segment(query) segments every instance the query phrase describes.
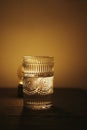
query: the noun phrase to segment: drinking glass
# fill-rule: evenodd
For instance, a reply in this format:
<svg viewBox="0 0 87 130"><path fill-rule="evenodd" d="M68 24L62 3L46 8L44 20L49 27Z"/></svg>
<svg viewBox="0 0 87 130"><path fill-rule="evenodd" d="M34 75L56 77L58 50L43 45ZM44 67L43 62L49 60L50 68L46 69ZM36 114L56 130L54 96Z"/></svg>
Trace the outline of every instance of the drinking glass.
<svg viewBox="0 0 87 130"><path fill-rule="evenodd" d="M23 95L24 107L26 107L30 109L37 110L41 110L50 108L52 105L53 86L54 72L54 57L46 56L24 56L23 59L22 65L23 81Z"/></svg>

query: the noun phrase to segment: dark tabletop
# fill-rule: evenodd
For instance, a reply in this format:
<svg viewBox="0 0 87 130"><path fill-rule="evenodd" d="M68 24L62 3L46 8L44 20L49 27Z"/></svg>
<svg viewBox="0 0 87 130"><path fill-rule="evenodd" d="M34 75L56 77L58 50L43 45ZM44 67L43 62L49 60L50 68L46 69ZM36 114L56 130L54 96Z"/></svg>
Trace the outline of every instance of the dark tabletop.
<svg viewBox="0 0 87 130"><path fill-rule="evenodd" d="M42 130L77 130L81 129L83 130L87 129L87 90L77 89L68 88L54 89L53 102L53 106L51 109L40 111L34 111L27 109L23 107L23 97L19 97L18 94L18 89L16 88L0 88L0 130L8 129L9 130L22 130L20 129L29 130L37 129Z"/></svg>

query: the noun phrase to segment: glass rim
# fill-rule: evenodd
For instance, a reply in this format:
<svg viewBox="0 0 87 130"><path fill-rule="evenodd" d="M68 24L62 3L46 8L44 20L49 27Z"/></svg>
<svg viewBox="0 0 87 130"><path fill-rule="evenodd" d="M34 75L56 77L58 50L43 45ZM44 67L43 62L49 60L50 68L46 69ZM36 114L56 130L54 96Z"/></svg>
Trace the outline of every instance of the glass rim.
<svg viewBox="0 0 87 130"><path fill-rule="evenodd" d="M54 56L34 56L28 55L30 56L26 55L22 57L25 58L50 58L54 59Z"/></svg>

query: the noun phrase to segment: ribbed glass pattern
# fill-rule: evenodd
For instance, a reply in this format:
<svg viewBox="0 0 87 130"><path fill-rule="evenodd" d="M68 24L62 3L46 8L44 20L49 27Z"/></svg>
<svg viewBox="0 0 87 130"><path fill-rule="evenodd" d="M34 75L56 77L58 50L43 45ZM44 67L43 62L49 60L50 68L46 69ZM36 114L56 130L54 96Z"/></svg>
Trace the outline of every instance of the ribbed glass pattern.
<svg viewBox="0 0 87 130"><path fill-rule="evenodd" d="M23 59L23 70L22 68L24 75L28 76L26 75L31 76L52 76L54 72L54 58L53 57L39 56L24 56Z"/></svg>

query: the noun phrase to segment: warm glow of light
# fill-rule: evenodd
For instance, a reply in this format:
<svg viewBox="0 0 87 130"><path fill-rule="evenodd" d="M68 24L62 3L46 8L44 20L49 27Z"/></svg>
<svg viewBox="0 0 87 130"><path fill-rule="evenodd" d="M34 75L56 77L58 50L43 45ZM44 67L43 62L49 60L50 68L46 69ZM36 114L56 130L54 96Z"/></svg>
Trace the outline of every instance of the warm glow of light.
<svg viewBox="0 0 87 130"><path fill-rule="evenodd" d="M55 67L54 86L57 87L79 87L86 88L86 51L87 53L86 46L86 23L87 19L86 16L87 8L85 2L82 3L74 2L56 3L58 2L54 0L49 1L49 2L42 0L44 2L38 2L20 3L13 2L13 1L9 3L2 2L0 5L0 10L1 8L0 15L1 13L0 18L1 19L0 26L0 60L0 87L17 87L19 80L18 82L17 71L18 67L21 63L22 57L25 55L54 56L55 58Z"/></svg>

